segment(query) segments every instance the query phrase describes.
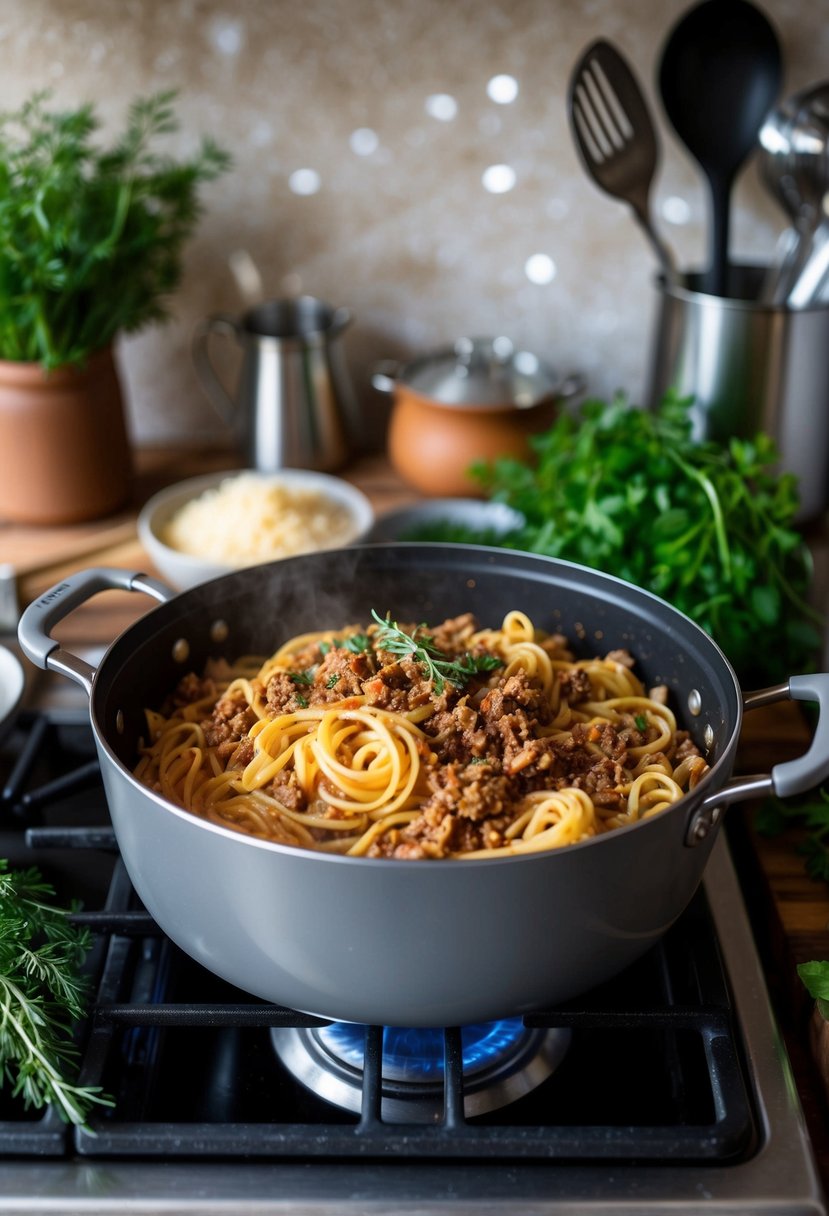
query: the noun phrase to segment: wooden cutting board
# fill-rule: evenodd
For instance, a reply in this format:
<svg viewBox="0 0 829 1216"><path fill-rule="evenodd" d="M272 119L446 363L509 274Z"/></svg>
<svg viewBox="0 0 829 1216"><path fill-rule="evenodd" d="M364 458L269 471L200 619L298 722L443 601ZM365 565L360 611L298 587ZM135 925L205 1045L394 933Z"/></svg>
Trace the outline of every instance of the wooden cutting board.
<svg viewBox="0 0 829 1216"><path fill-rule="evenodd" d="M158 490L177 481L215 471L231 470L240 467L238 457L224 449L198 451L158 448L137 451L130 502L124 510L101 521L59 527L18 525L0 520L0 563L12 567L17 577L17 596L20 609L72 572L92 565L108 565L157 574L137 536L136 523L140 507ZM56 630L59 640L80 645L108 642L147 610L146 600L126 593L108 592L83 607ZM382 456L368 456L353 463L342 475L365 491L378 513L415 501L418 495L403 486Z"/></svg>
<svg viewBox="0 0 829 1216"><path fill-rule="evenodd" d="M233 466L233 456L225 451L190 453L165 449L140 450L136 455L130 499L125 509L104 519L64 526L29 526L0 521L0 561L14 567L18 581L18 596L21 607L68 573L86 565L109 564L126 567L137 563L146 565L146 557L137 537L136 520L141 506L157 490L180 479Z"/></svg>

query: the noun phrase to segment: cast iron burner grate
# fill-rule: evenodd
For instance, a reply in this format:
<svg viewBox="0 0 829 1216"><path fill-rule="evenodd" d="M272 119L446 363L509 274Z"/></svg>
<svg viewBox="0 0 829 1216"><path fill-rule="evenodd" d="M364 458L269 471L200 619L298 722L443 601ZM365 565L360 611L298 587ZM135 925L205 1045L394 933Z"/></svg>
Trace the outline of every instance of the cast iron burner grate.
<svg viewBox="0 0 829 1216"><path fill-rule="evenodd" d="M97 942L88 962L96 986L89 1017L77 1034L82 1053L81 1084L101 1085L115 1100L114 1110L95 1109L88 1129L66 1129L51 1111L40 1118L0 1108L0 1155L15 1157L346 1160L351 1159L485 1159L724 1164L748 1159L759 1145L759 1135L743 1053L712 918L703 890L661 943L623 975L578 1001L524 1018L519 1036L562 1045L547 1076L507 1105L471 1114L465 1096L463 1031L456 1027L439 1032L441 1064L433 1069L426 1117L383 1108L383 1028L360 1030L363 1067L348 1111L313 1093L284 1066L272 1044L273 1034L338 1035L326 1021L252 999L202 969L170 943L139 904L117 852L99 782L90 786L89 756L60 751L53 737L34 754L61 754L66 771L58 783L33 787L33 771L18 764L4 790L3 855L37 864L67 898L74 893L86 902L77 919L93 928ZM94 905L101 867L107 872L105 897Z"/></svg>
<svg viewBox="0 0 829 1216"><path fill-rule="evenodd" d="M529 1093L550 1076L563 1058L570 1041L570 1033L563 1029L530 1028L519 1017L461 1027L452 1051L458 1052L464 1114L468 1117L495 1111ZM446 1099L446 1037L443 1030L384 1027L380 1038L379 1057L382 1120L397 1123L439 1123ZM312 1092L346 1110L360 1113L365 1076L367 1027L341 1022L320 1027L273 1029L270 1034L275 1051L285 1067Z"/></svg>

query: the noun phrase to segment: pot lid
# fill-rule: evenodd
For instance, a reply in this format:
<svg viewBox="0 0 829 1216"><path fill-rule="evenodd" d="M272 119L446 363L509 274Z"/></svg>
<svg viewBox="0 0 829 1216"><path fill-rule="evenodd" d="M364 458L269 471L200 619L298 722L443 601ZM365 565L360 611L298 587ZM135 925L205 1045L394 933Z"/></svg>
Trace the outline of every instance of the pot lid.
<svg viewBox="0 0 829 1216"><path fill-rule="evenodd" d="M560 379L549 366L530 351L515 349L511 340L505 337L483 339L461 338L452 346L412 362L402 369L399 380L414 391L441 404L452 406L529 408L555 395L560 387Z"/></svg>

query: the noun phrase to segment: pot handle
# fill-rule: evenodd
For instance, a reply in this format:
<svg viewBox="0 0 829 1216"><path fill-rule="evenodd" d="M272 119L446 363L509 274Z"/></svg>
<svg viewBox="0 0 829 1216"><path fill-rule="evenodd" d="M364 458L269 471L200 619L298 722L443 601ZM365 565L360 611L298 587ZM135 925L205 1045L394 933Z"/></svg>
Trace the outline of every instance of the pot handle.
<svg viewBox="0 0 829 1216"><path fill-rule="evenodd" d="M829 673L792 676L786 683L744 695L744 708L748 710L785 699L816 702L820 711L810 748L802 756L775 766L769 774L734 777L721 788L706 795L690 816L684 842L691 847L703 840L718 821L726 807L731 803L769 794L784 798L804 793L816 787L829 776Z"/></svg>
<svg viewBox="0 0 829 1216"><path fill-rule="evenodd" d="M99 592L107 590L122 590L143 592L164 603L177 594L163 582L144 574L114 567L98 567L72 574L29 604L22 614L18 628L18 637L22 650L35 666L65 675L76 681L90 694L95 670L91 665L72 653L63 649L59 642L51 637L51 629L71 612Z"/></svg>
<svg viewBox="0 0 829 1216"><path fill-rule="evenodd" d="M235 404L218 375L209 355L209 337L214 333L226 337L239 339L241 332L239 326L234 318L225 314L215 314L199 322L194 329L191 342L191 355L194 367L203 389L222 420L230 427L235 427L237 413Z"/></svg>

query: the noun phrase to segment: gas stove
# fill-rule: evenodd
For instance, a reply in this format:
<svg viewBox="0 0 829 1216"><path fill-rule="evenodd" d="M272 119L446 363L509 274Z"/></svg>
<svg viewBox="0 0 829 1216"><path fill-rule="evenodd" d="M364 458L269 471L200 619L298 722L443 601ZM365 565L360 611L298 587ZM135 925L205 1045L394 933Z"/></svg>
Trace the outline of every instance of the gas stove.
<svg viewBox="0 0 829 1216"><path fill-rule="evenodd" d="M115 1105L95 1109L86 1128L67 1127L52 1110L29 1113L0 1091L0 1213L263 1214L319 1216L393 1212L402 1216L466 1216L494 1210L536 1216L633 1212L811 1214L826 1212L787 1057L776 1028L726 840L716 845L702 890L662 942L623 975L574 1002L521 1019L431 1031L334 1024L254 999L204 970L168 941L141 906L117 853L85 711L52 706L26 710L0 752L0 854L15 864L36 864L64 902L78 898L95 943L87 961L94 992L85 1024L78 1028L82 1084L102 1086Z"/></svg>

